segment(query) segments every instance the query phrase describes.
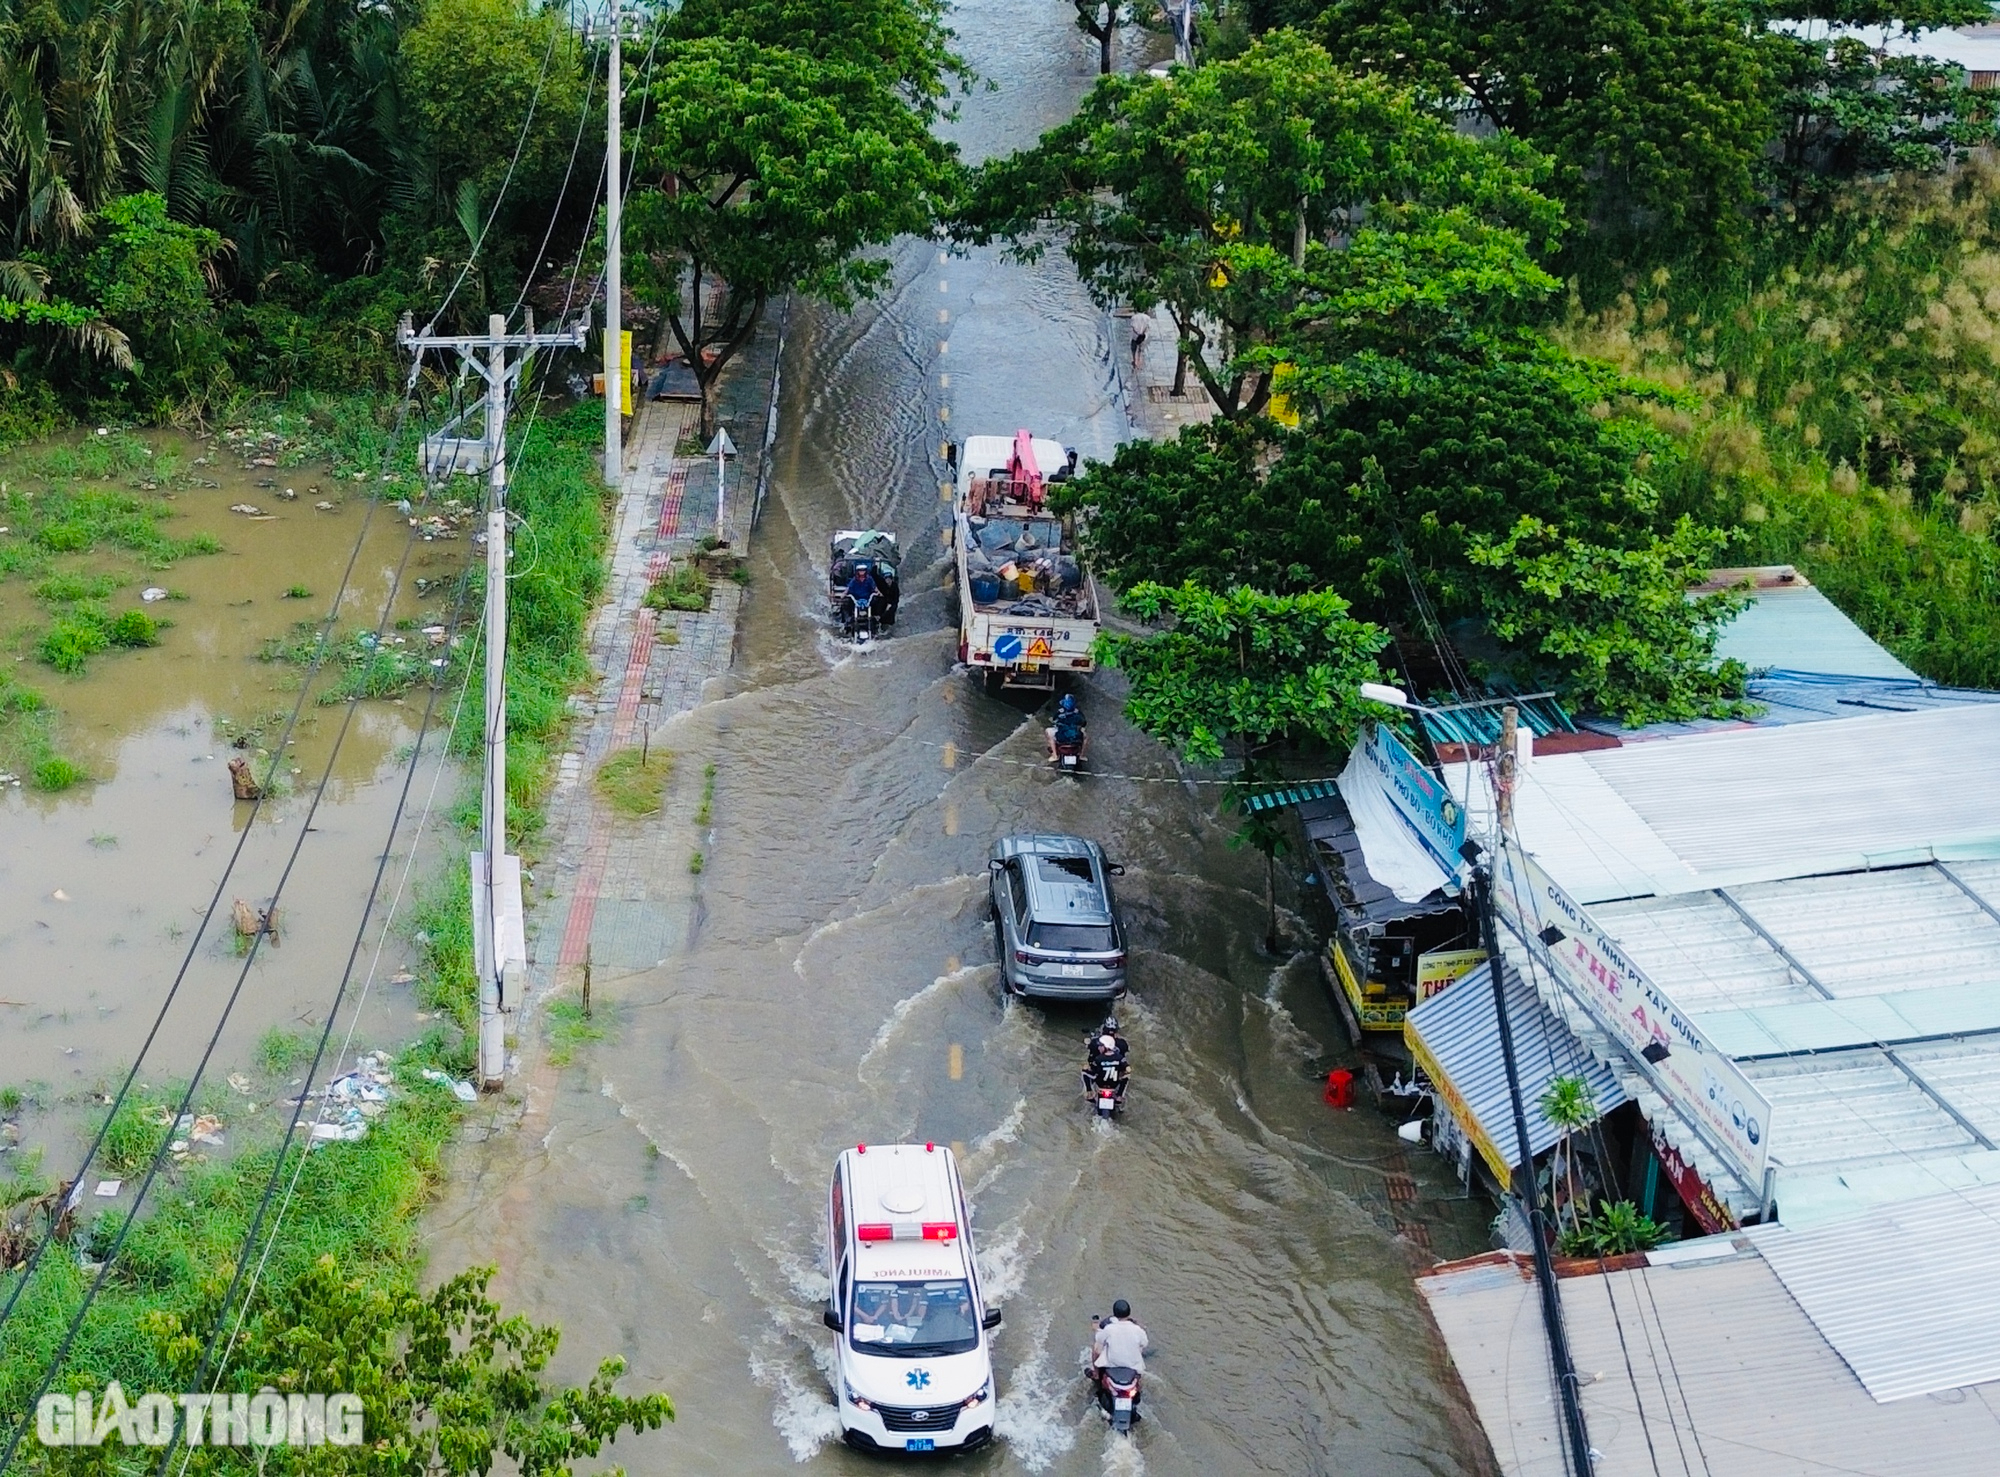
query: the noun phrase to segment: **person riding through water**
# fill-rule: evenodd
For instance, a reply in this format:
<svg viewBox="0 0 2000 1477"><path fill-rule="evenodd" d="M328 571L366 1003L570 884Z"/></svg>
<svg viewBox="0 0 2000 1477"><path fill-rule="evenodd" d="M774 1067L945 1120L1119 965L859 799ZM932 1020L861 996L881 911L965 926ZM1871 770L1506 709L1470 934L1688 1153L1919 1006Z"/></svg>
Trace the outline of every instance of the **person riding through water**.
<svg viewBox="0 0 2000 1477"><path fill-rule="evenodd" d="M859 625L863 623L874 602L878 589L870 564L858 562L846 587L845 594L850 603L853 624Z"/></svg>
<svg viewBox="0 0 2000 1477"><path fill-rule="evenodd" d="M1144 1329L1132 1319L1130 1304L1122 1298L1113 1302L1111 1319L1099 1323L1092 1340L1093 1370L1122 1367L1142 1374L1144 1370L1144 1354L1149 1345L1149 1337Z"/></svg>
<svg viewBox="0 0 2000 1477"><path fill-rule="evenodd" d="M1129 1054L1129 1045L1120 1032L1118 1021L1113 1017L1106 1019L1098 1029L1090 1034L1087 1041L1087 1068L1093 1076L1100 1064L1109 1061L1123 1068Z"/></svg>
<svg viewBox="0 0 2000 1477"><path fill-rule="evenodd" d="M1049 761L1054 762L1057 758L1058 743L1077 745L1080 758L1087 752L1086 720L1074 696L1065 694L1060 701L1055 714L1054 725L1047 730Z"/></svg>

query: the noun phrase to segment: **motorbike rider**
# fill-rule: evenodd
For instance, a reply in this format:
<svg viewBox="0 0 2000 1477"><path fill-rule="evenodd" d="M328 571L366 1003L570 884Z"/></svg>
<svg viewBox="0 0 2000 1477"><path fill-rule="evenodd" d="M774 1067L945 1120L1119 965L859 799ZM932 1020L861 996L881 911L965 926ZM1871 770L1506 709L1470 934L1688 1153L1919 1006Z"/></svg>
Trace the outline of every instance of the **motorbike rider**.
<svg viewBox="0 0 2000 1477"><path fill-rule="evenodd" d="M1149 1338L1145 1330L1132 1318L1130 1304L1121 1298L1113 1302L1111 1319L1098 1322L1092 1342L1094 1370L1122 1367L1144 1374L1144 1354L1149 1345Z"/></svg>
<svg viewBox="0 0 2000 1477"><path fill-rule="evenodd" d="M845 595L850 604L852 624L858 625L863 624L879 591L870 564L866 562L857 562L845 590Z"/></svg>
<svg viewBox="0 0 2000 1477"><path fill-rule="evenodd" d="M1076 744L1080 759L1087 753L1086 719L1074 695L1065 694L1058 703L1053 726L1047 730L1048 757L1051 762L1057 761L1057 744Z"/></svg>
<svg viewBox="0 0 2000 1477"><path fill-rule="evenodd" d="M1116 1064L1122 1071L1129 1056L1129 1044L1120 1032L1118 1020L1109 1016L1087 1039L1087 1069L1094 1079L1098 1066L1107 1061Z"/></svg>

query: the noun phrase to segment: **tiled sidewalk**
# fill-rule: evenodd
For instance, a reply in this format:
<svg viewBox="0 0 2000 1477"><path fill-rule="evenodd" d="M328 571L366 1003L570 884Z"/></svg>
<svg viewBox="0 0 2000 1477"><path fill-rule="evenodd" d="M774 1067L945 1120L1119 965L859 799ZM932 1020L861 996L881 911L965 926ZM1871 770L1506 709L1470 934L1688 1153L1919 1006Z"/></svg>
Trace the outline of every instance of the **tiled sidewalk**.
<svg viewBox="0 0 2000 1477"><path fill-rule="evenodd" d="M529 997L511 1023L518 1056L528 1059L530 1085L541 1079L533 1044L539 1007L551 994L576 990L587 958L598 981L655 966L677 952L687 935L696 889L689 856L703 844L693 820L703 780L699 755L682 755L662 813L643 821L614 819L590 781L608 755L643 743L663 754L662 732L674 716L698 706L708 683L727 674L743 590L730 580L716 580L709 611L660 614L642 607L644 593L669 560L690 556L699 537L715 531L714 463L678 450L699 424L696 405L647 401L628 432L625 475L614 513L615 533L605 594L590 628L589 656L598 681L592 694L571 700L578 718L549 803L549 823L528 904ZM728 535L737 552L746 547L753 489L760 463L771 366L780 346L769 333L757 342L725 386L721 419L745 454L729 464Z"/></svg>

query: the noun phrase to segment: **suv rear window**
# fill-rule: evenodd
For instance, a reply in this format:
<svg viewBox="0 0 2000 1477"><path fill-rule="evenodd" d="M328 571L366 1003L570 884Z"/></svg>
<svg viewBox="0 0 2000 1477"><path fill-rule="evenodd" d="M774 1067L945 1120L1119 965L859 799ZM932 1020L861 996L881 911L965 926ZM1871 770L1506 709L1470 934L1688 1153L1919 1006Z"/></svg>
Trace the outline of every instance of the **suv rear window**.
<svg viewBox="0 0 2000 1477"><path fill-rule="evenodd" d="M1035 858L1039 873L1043 881L1062 884L1080 882L1095 885L1096 881L1089 858L1084 856L1045 856Z"/></svg>
<svg viewBox="0 0 2000 1477"><path fill-rule="evenodd" d="M1028 941L1031 946L1046 949L1079 952L1114 952L1117 948L1116 932L1112 927L1103 925L1038 923L1031 926Z"/></svg>

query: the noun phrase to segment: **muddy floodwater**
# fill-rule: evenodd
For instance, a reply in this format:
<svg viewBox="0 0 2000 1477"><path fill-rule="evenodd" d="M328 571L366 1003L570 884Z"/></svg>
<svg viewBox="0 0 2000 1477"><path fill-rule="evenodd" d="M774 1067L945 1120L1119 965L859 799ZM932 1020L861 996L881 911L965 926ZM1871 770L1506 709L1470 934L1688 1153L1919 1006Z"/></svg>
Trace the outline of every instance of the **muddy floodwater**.
<svg viewBox="0 0 2000 1477"><path fill-rule="evenodd" d="M258 658L266 643L326 614L352 559L338 629L372 630L388 611L392 641L417 646L468 554L463 538L422 540L392 503L373 505L365 490L318 467L250 468L222 445L162 436L143 439L183 473L159 485L122 474L107 483L168 507L160 530L173 539L209 534L220 547L153 570L107 546L50 561L49 569L117 582L102 604L114 613L138 607L171 623L154 649L98 653L80 677L56 673L33 655L53 609L34 592L47 570L0 580L1 659L57 709L57 747L90 778L59 795L10 784L0 799L0 1084L20 1088L55 1111L25 1119L27 1140L50 1142L49 1172L61 1174L93 1092L128 1068L193 942L195 931L250 819L251 806L233 801L227 760L244 756L261 776L301 690L301 668ZM435 793L430 836L456 794L456 775L427 749L412 792L412 816L392 845L388 829L426 700L421 686L401 700L363 702L335 752L344 707L318 704L332 671L313 684L279 766L277 793L262 806L141 1077L155 1084L186 1076L213 1032L244 961L228 914L236 897L262 908L275 893L329 759L332 775L280 901L278 945L262 947L217 1049L214 1079L250 1060L267 1030L310 1031L323 1023L380 854L391 845L390 888L401 878L418 812ZM406 993L376 981L358 1036L375 1040L416 1030ZM381 975L404 962L393 939ZM168 590L170 598L142 601L144 589ZM400 591L389 598L407 549Z"/></svg>
<svg viewBox="0 0 2000 1477"><path fill-rule="evenodd" d="M888 294L850 317L798 307L786 353L777 470L757 540L732 689L653 740L717 765L714 828L693 938L663 967L598 981L616 1026L563 1074L535 1131L461 1146L451 1198L432 1219L433 1276L492 1261L508 1308L564 1327L563 1372L576 1378L614 1352L629 1360L628 1386L669 1391L679 1423L609 1453L634 1474L873 1473L883 1466L839 1446L823 1308L825 1184L836 1152L855 1141L940 1141L961 1149L987 1289L1006 1310L996 1341L999 1441L954 1469L980 1473L1457 1474L1481 1465L1411 1284L1412 1239L1396 1234L1395 1197L1420 1212L1439 1255L1480 1249L1484 1220L1429 1154L1405 1151L1378 1114L1328 1110L1319 1084L1346 1051L1297 918L1295 956L1265 955L1262 858L1232 847L1212 789L1182 783L1168 754L1121 722L1115 675L1084 683L1093 773L1073 783L1042 767L1039 721L986 696L958 670L943 600L940 410L954 436L1030 427L1101 459L1128 433L1111 366L1117 331L1057 257L1031 267L904 242ZM1128 1112L1111 1128L1091 1121L1075 1076L1090 1013L1002 1003L984 867L994 838L1024 829L1088 834L1120 863L1133 993L1118 1007L1136 1062ZM972 157L1030 142L1088 87L1094 52L1051 0L980 0L952 11L964 53L999 89L971 93L955 133ZM871 525L896 531L905 546L902 616L894 635L859 655L829 642L822 622L828 533ZM1151 1333L1145 1422L1133 1442L1113 1438L1087 1401L1077 1364L1091 1315L1122 1295Z"/></svg>

